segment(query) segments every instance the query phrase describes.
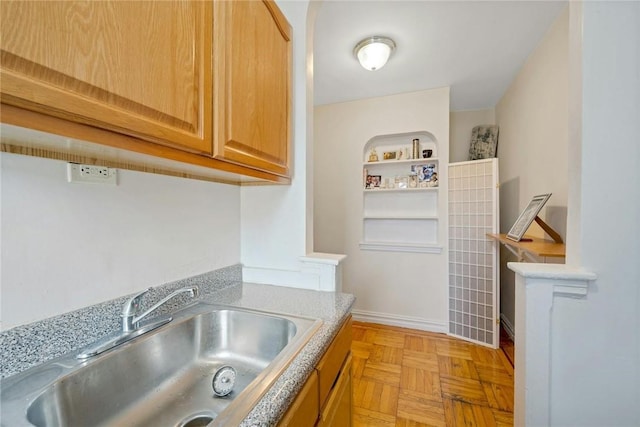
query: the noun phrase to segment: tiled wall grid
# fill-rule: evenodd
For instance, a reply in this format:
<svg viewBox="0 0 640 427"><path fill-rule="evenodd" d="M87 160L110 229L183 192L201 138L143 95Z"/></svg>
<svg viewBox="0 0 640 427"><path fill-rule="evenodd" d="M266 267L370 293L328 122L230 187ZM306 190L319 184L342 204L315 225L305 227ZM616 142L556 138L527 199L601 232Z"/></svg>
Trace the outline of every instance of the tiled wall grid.
<svg viewBox="0 0 640 427"><path fill-rule="evenodd" d="M485 161L466 162L449 165L449 332L485 344L494 345L495 318L496 278L495 264L496 260L496 243L486 238L486 233L497 233L496 158Z"/></svg>

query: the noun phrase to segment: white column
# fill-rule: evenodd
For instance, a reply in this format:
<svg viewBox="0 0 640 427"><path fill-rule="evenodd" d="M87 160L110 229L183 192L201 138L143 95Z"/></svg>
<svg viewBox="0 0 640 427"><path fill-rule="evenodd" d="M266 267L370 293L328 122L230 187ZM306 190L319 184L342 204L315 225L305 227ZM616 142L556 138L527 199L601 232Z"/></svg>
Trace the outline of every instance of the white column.
<svg viewBox="0 0 640 427"><path fill-rule="evenodd" d="M550 414L552 355L553 349L551 345L553 326L552 312L555 298L587 298L589 282L597 279L595 274L576 268L558 264L511 263L507 266L516 273L515 306L516 325L515 338L515 365L514 426L553 426Z"/></svg>

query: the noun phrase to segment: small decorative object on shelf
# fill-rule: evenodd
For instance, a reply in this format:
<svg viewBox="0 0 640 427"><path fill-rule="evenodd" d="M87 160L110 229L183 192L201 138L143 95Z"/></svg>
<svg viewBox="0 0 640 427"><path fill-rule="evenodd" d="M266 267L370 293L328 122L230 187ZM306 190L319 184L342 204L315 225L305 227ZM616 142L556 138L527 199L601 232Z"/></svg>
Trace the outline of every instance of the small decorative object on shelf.
<svg viewBox="0 0 640 427"><path fill-rule="evenodd" d="M397 153L396 151L393 151L389 152L384 152L383 155L383 160L395 160L397 157Z"/></svg>
<svg viewBox="0 0 640 427"><path fill-rule="evenodd" d="M434 164L427 164L423 169L424 180L428 182L431 182L434 175L435 173L435 179L437 182L437 176L436 165Z"/></svg>
<svg viewBox="0 0 640 427"><path fill-rule="evenodd" d="M413 139L413 153L412 157L413 159L417 159L420 158L420 146L419 139L417 138L415 139Z"/></svg>
<svg viewBox="0 0 640 427"><path fill-rule="evenodd" d="M370 153L368 161L371 162L377 162L378 160L378 156L376 151L375 148L373 148Z"/></svg>
<svg viewBox="0 0 640 427"><path fill-rule="evenodd" d="M406 176L397 176L395 179L395 188L402 189L407 189L408 187L408 177Z"/></svg>
<svg viewBox="0 0 640 427"><path fill-rule="evenodd" d="M416 173L415 172L411 172L411 173L409 176L409 188L417 188L418 184L418 178Z"/></svg>
<svg viewBox="0 0 640 427"><path fill-rule="evenodd" d="M438 181L437 172L433 172L431 176L427 182L428 187L437 187L438 185Z"/></svg>
<svg viewBox="0 0 640 427"><path fill-rule="evenodd" d="M380 188L381 180L381 176L379 175L367 175L365 186L366 189L373 189Z"/></svg>
<svg viewBox="0 0 640 427"><path fill-rule="evenodd" d="M431 149L424 149L426 150L422 150L423 158L430 158L432 156L433 152L433 150Z"/></svg>
<svg viewBox="0 0 640 427"><path fill-rule="evenodd" d="M417 164L411 166L411 171L417 174L419 183L425 182L429 182L433 174L437 172L436 165L435 163L431 163L427 164ZM437 176L436 181L437 183Z"/></svg>

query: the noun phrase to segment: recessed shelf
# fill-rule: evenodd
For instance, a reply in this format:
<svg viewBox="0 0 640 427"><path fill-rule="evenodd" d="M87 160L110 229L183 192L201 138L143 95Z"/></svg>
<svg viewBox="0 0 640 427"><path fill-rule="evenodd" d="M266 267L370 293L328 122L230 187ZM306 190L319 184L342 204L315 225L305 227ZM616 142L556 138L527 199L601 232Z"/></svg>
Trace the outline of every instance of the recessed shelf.
<svg viewBox="0 0 640 427"><path fill-rule="evenodd" d="M379 135L368 141L363 150L363 186L362 239L359 246L363 250L394 252L434 253L438 254L442 252L439 238L441 223L439 219L442 215L438 206L440 195L438 186L421 188L420 184L438 184L436 172L439 172L438 144L433 134L425 131L418 132L394 135ZM389 153L401 153L405 157L413 139L421 139L420 152L424 149L432 150L434 157L395 160L397 159L381 160ZM367 182L371 185L376 182L384 187L364 188ZM378 155L378 161L367 161L374 152ZM406 188L397 188L402 184Z"/></svg>
<svg viewBox="0 0 640 427"><path fill-rule="evenodd" d="M363 189L363 193L374 193L397 192L409 192L432 191L437 191L439 187L435 187L413 188L394 188L390 189L384 188Z"/></svg>
<svg viewBox="0 0 640 427"><path fill-rule="evenodd" d="M369 220L427 220L436 220L440 219L436 216L432 216L424 215L425 216L417 215L413 216L409 215L364 215L362 219Z"/></svg>
<svg viewBox="0 0 640 427"><path fill-rule="evenodd" d="M360 243L360 248L364 250L378 251L401 252L426 253L431 253L438 254L442 252L442 246L431 244L409 244L397 242L368 242L364 241Z"/></svg>
<svg viewBox="0 0 640 427"><path fill-rule="evenodd" d="M419 164L423 163L428 162L438 161L438 158L432 157L430 158L409 159L401 160L386 160L374 162L364 162L363 165L366 166L380 165L380 166L384 165L403 164Z"/></svg>

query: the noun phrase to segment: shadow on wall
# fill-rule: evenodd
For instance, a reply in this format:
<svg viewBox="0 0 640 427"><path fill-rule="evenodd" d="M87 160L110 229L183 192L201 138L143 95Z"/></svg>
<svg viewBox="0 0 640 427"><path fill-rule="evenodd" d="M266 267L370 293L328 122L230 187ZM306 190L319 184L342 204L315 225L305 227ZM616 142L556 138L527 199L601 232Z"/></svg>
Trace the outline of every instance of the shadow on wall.
<svg viewBox="0 0 640 427"><path fill-rule="evenodd" d="M507 268L507 262L517 261L516 257L502 245L500 245L500 312L503 324L508 333L513 337L515 325L515 276L513 272ZM513 224L520 214L519 202L520 190L520 178L516 177L500 184L500 233L507 233L511 228Z"/></svg>
<svg viewBox="0 0 640 427"><path fill-rule="evenodd" d="M554 230L560 235L566 243L567 214L567 206L546 206L545 212L544 221ZM549 240L549 236L545 234L545 238Z"/></svg>
<svg viewBox="0 0 640 427"><path fill-rule="evenodd" d="M520 190L520 177L516 177L500 184L500 233L507 233L520 214L519 202Z"/></svg>

